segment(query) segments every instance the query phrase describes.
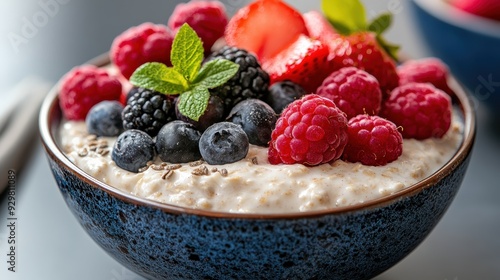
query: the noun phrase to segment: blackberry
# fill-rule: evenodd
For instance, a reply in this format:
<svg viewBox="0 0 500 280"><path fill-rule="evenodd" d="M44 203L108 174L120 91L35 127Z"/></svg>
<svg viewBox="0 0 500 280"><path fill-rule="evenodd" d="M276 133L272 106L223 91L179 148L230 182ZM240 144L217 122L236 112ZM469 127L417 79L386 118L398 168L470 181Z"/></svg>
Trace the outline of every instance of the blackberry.
<svg viewBox="0 0 500 280"><path fill-rule="evenodd" d="M142 88L138 87L133 86L128 92L126 96L126 101L127 103L130 98L131 97L136 93L140 91L141 89Z"/></svg>
<svg viewBox="0 0 500 280"><path fill-rule="evenodd" d="M207 61L219 58L226 59L239 64L240 67L237 73L228 81L223 85L211 90L212 93L220 97L224 100L225 107L228 112L236 104L245 99L252 98L261 99L267 95L269 83L269 75L261 67L256 57L244 50L234 47L224 47L207 58Z"/></svg>
<svg viewBox="0 0 500 280"><path fill-rule="evenodd" d="M124 129L137 129L145 132L154 138L162 126L171 121L175 120L175 108L173 101L167 96L161 93L140 87L134 95L130 97L125 108L124 109L122 115Z"/></svg>

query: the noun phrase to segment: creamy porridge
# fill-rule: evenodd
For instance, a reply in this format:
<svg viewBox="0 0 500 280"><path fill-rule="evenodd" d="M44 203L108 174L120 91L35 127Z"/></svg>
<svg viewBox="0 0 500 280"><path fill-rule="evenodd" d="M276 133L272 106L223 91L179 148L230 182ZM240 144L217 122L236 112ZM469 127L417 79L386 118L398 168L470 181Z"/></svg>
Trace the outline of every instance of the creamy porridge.
<svg viewBox="0 0 500 280"><path fill-rule="evenodd" d="M209 165L200 161L182 165L156 162L138 173L129 172L116 166L110 157L115 138L96 138L88 133L84 122L67 121L62 126L60 133L60 140L63 150L72 162L89 174L101 181L131 194L164 203L194 208L217 211L248 213L276 213L318 210L355 204L389 195L405 188L431 175L441 167L454 155L462 141L463 126L456 115L448 132L441 140L433 138L420 141L404 138L403 153L398 160L381 167L367 166L357 163L349 163L339 160L332 163L313 167L308 167L299 164L289 165L270 165L267 159L267 148L251 146L246 158L236 163L219 166Z"/></svg>

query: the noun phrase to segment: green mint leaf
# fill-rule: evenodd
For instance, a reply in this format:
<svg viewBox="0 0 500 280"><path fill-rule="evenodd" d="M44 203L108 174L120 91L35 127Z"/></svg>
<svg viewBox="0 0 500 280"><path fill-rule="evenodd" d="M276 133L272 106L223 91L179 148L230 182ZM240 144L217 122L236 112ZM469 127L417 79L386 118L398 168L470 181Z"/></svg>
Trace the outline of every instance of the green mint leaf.
<svg viewBox="0 0 500 280"><path fill-rule="evenodd" d="M377 34L377 35L381 35L383 33L389 28L392 23L393 17L391 13L383 13L376 18L369 24L368 29L368 30L373 32Z"/></svg>
<svg viewBox="0 0 500 280"><path fill-rule="evenodd" d="M193 120L198 121L203 114L207 108L209 99L210 98L210 94L207 88L199 86L193 88L189 91L187 91L180 95L177 101L177 105L180 113L189 118Z"/></svg>
<svg viewBox="0 0 500 280"><path fill-rule="evenodd" d="M323 11L327 18L338 31L348 35L358 31L362 31L367 29L366 12L364 7L360 0L322 0L321 6Z"/></svg>
<svg viewBox="0 0 500 280"><path fill-rule="evenodd" d="M223 84L233 77L237 72L239 68L239 64L223 59L216 59L206 63L202 66L204 55L203 43L196 33L188 24L184 24L177 33L174 39L170 56L173 67L168 67L161 63L154 62L144 64L135 71L129 80L133 85L161 92L165 94L179 94L177 105L180 112L185 116L196 121L203 115L207 108L210 96L209 89L217 87Z"/></svg>
<svg viewBox="0 0 500 280"><path fill-rule="evenodd" d="M239 68L239 64L233 62L225 59L216 59L208 62L203 65L199 73L193 81L195 86L201 86L210 89L217 87L222 85L234 76L237 72Z"/></svg>
<svg viewBox="0 0 500 280"><path fill-rule="evenodd" d="M185 22L178 31L174 39L171 52L171 62L175 69L184 76L186 80L191 81L195 78L201 66L204 56L204 52L203 43L194 30Z"/></svg>
<svg viewBox="0 0 500 280"><path fill-rule="evenodd" d="M345 36L352 34L352 33L351 29L347 26L340 22L332 21L334 20L329 20L330 24L334 27L337 32L342 35L347 35Z"/></svg>
<svg viewBox="0 0 500 280"><path fill-rule="evenodd" d="M135 86L157 91L166 94L180 94L188 88L188 83L182 74L175 69L167 66L164 64L156 62L152 62L150 63L146 63L137 68L130 78L130 82Z"/></svg>
<svg viewBox="0 0 500 280"><path fill-rule="evenodd" d="M384 50L394 61L398 62L398 55L400 47L401 46L391 43L390 43L383 38L382 36L378 35L376 38L378 43Z"/></svg>

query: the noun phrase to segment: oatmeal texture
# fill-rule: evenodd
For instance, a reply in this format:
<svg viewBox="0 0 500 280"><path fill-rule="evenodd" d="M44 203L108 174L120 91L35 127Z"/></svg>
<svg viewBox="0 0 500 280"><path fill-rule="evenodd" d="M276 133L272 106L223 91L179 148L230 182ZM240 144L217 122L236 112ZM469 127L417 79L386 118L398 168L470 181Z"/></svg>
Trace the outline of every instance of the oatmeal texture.
<svg viewBox="0 0 500 280"><path fill-rule="evenodd" d="M452 158L462 141L463 124L455 118L450 129L442 139L428 139L421 141L404 138L403 153L398 160L381 167L365 166L358 163L350 163L339 160L332 163L313 167L307 167L299 164L289 165L270 165L267 159L267 148L251 146L246 158L236 163L223 165L209 165L202 161L183 164L172 164L159 161L151 163L137 174L118 168L111 159L111 151L115 138L98 138L88 134L84 122L65 121L60 130L60 144L66 156L81 169L97 179L114 187L137 196L169 204L181 206L215 211L249 213L277 213L319 210L356 204L386 196L401 190L431 175Z"/></svg>

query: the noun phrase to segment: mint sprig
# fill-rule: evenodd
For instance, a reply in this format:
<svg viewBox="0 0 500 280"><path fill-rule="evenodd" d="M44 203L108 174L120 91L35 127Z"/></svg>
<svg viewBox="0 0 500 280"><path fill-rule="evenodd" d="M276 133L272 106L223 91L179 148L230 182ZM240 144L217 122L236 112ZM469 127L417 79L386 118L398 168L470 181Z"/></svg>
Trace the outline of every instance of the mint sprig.
<svg viewBox="0 0 500 280"><path fill-rule="evenodd" d="M376 38L378 43L384 50L390 56L396 61L398 60L398 56L399 46L388 42L384 39L383 34L391 25L393 18L392 13L383 13L370 22L367 20L366 11L361 1L359 0L322 0L321 6L324 14L335 29L342 35L349 35L358 32L368 31L376 34Z"/></svg>
<svg viewBox="0 0 500 280"><path fill-rule="evenodd" d="M146 63L135 70L130 79L130 81L134 86L141 87L160 92L167 95L179 95L177 107L184 116L197 121L207 108L210 95L209 89L222 85L235 75L239 69L239 65L228 60L222 59L216 59L208 62L202 65L204 54L203 43L196 33L188 24L184 24L179 30L174 39L170 55L170 59L173 66L168 68L165 64L154 62Z"/></svg>
<svg viewBox="0 0 500 280"><path fill-rule="evenodd" d="M140 66L133 74L130 79L131 83L136 86L145 88L167 94L177 94L186 91L189 87L188 82L184 76L172 67L167 67L164 63L152 62L150 63L146 63Z"/></svg>

